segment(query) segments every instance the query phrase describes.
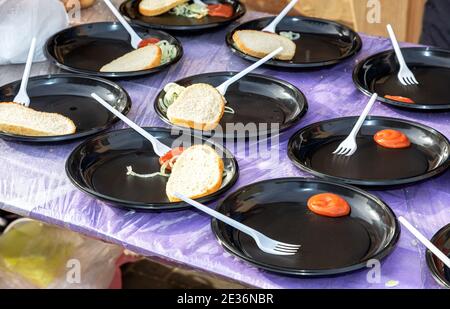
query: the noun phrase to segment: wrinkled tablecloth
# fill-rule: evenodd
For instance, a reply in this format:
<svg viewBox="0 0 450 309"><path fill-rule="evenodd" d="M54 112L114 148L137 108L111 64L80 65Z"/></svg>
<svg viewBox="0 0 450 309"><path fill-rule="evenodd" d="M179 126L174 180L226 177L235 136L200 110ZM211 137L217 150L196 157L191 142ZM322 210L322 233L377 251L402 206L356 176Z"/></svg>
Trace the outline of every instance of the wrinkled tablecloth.
<svg viewBox="0 0 450 309"><path fill-rule="evenodd" d="M378 283L370 283L367 279L369 268L334 278L307 279L287 277L260 270L225 252L216 240L211 230L209 217L191 210L168 213L140 213L113 208L75 189L65 174L65 161L69 154L80 142L61 145L29 145L2 141L0 143L0 208L51 223L61 225L78 232L119 244L138 253L161 257L241 281L252 286L264 288L380 288L392 286L399 288L438 288L426 265L424 248L416 242L408 231L403 230L397 249L382 262L381 279ZM292 83L303 91L308 100L310 108L306 116L293 128L282 134L278 148L282 165L270 160L256 162L239 151L235 152L240 168L240 178L230 193L244 185L266 179L290 176L308 176L293 165L286 155L287 143L290 136L299 129L309 124L326 119L360 114L368 99L356 89L352 81L352 69L359 61L377 52L391 48L389 41L383 38L362 35L364 47L359 54L331 68L312 71L277 71L265 67L258 69L257 73L270 75ZM220 29L212 32L195 36L179 36L185 49L185 55L181 62L166 71L153 75L118 82L129 92L133 105L129 117L140 125L167 127L156 115L153 106L154 97L166 83L195 74L217 71L239 71L250 64L231 53L224 40L227 29ZM384 200L398 215L405 216L429 238L442 227L450 222L450 172L423 183L400 189L372 193ZM404 111L377 103L371 114L412 120L431 126L450 138L450 113L421 113ZM250 12L243 20L259 17L258 13ZM116 124L115 129L122 128L124 124Z"/></svg>

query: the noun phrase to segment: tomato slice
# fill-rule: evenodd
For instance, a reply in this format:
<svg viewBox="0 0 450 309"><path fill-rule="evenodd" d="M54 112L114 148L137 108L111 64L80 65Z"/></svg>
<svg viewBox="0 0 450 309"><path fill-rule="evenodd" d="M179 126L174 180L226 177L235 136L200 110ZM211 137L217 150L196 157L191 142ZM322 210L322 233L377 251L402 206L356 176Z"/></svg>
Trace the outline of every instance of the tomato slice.
<svg viewBox="0 0 450 309"><path fill-rule="evenodd" d="M147 39L143 39L138 45L138 48L141 48L149 45L158 43L160 40L156 38L145 38Z"/></svg>
<svg viewBox="0 0 450 309"><path fill-rule="evenodd" d="M410 147L411 143L408 137L403 133L399 131L390 129L386 129L378 132L374 135L374 139L376 143L383 147L397 149Z"/></svg>
<svg viewBox="0 0 450 309"><path fill-rule="evenodd" d="M384 97L387 99L388 99L404 103L414 104L415 102L411 99L406 97L398 96L385 95Z"/></svg>
<svg viewBox="0 0 450 309"><path fill-rule="evenodd" d="M173 157L178 156L184 151L184 148L182 147L178 147L173 149L164 155L165 156L160 157L159 161L160 165L162 165L173 158ZM170 171L170 166L168 168Z"/></svg>
<svg viewBox="0 0 450 309"><path fill-rule="evenodd" d="M307 203L309 209L316 214L328 217L341 217L349 215L351 209L345 199L338 195L331 193L323 193L310 197Z"/></svg>
<svg viewBox="0 0 450 309"><path fill-rule="evenodd" d="M208 15L211 16L219 17L228 18L232 17L234 13L234 10L232 6L228 4L211 4L213 5L208 5Z"/></svg>

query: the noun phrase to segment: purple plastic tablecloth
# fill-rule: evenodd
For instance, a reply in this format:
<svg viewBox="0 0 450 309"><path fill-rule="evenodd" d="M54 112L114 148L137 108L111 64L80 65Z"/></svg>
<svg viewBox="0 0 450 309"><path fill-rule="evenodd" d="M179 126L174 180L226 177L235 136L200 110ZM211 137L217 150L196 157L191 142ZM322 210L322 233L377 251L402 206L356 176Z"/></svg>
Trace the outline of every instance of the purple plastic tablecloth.
<svg viewBox="0 0 450 309"><path fill-rule="evenodd" d="M43 146L22 144L0 141L0 207L11 211L47 222L65 226L73 230L119 244L139 253L165 258L241 281L249 285L264 288L383 288L388 286L387 281L397 281L396 288L438 288L426 266L424 248L416 243L411 235L403 229L397 249L382 262L381 279L379 283L367 282L368 269L333 278L306 279L281 276L258 269L225 252L216 240L211 230L209 217L191 210L168 213L139 213L113 208L75 189L66 176L64 168L66 157L80 142L62 145ZM362 50L357 56L331 68L316 71L294 72L278 71L267 68L258 69L257 73L267 74L290 82L302 90L307 97L310 107L306 116L292 129L282 134L279 146L280 163L271 160L255 162L252 158L245 158L240 151L235 152L240 168L240 178L230 193L243 185L262 180L290 176L308 176L293 165L286 155L287 141L295 131L309 124L326 119L345 116L358 115L364 107L368 99L355 88L352 81L352 69L359 61L372 54L390 48L389 42L383 38L362 36L364 45ZM153 108L153 101L158 92L166 83L195 74L217 71L238 71L250 64L232 54L224 42L226 29L206 34L180 37L185 50L185 55L182 61L168 70L155 75L119 82L128 92L133 102L130 118L143 126L166 126L156 115ZM450 172L421 184L400 189L373 193L385 201L398 215L403 215L428 237L450 222ZM372 114L413 120L430 126L450 137L450 113L417 113L398 110L378 103L373 110ZM256 18L256 13L249 13L245 19ZM114 128L123 128L122 123Z"/></svg>

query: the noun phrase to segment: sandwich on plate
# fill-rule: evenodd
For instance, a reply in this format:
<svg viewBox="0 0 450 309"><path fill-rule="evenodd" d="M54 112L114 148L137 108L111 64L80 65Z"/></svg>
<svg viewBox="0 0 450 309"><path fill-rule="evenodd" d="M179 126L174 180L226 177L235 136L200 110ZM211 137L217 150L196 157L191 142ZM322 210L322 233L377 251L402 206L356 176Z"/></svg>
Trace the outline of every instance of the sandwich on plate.
<svg viewBox="0 0 450 309"><path fill-rule="evenodd" d="M142 0L139 4L139 11L142 15L147 16L157 16L163 14L180 5L189 2L189 0Z"/></svg>
<svg viewBox="0 0 450 309"><path fill-rule="evenodd" d="M175 148L170 152L160 159L161 168L160 172L144 175L134 173L131 166L127 166L127 175L135 177L145 178L160 177L169 177L166 187L166 194L171 202L177 202L181 201L174 196L174 192L179 192L193 199L200 198L212 194L221 188L224 174L224 164L222 159L213 148L207 145L195 145L185 149L181 147Z"/></svg>
<svg viewBox="0 0 450 309"><path fill-rule="evenodd" d="M274 57L277 59L289 61L294 58L296 51L296 44L289 38L285 35L281 35L273 33L254 30L238 30L232 36L235 46L244 53L254 57L261 58L265 57L273 51L282 46L284 50Z"/></svg>
<svg viewBox="0 0 450 309"><path fill-rule="evenodd" d="M100 72L126 72L146 70L168 63L176 57L178 53L176 46L165 40L161 40L154 38L149 39L144 39L143 42L147 44L141 44L139 48L128 53L103 66L100 70Z"/></svg>
<svg viewBox="0 0 450 309"><path fill-rule="evenodd" d="M181 201L174 196L175 191L183 194L193 199L200 198L211 194L219 190L222 184L224 169L224 164L222 159L212 147L205 145L195 145L183 151L172 166L170 176L166 186L166 194L171 202L176 202Z"/></svg>
<svg viewBox="0 0 450 309"><path fill-rule="evenodd" d="M167 109L167 116L170 122L176 125L203 130L212 130L216 128L224 113L225 105L225 99L219 91L211 85L202 83L198 83L187 87Z"/></svg>
<svg viewBox="0 0 450 309"><path fill-rule="evenodd" d="M13 102L0 102L0 131L11 134L26 136L56 136L67 135L75 133L76 127L72 120L56 113L52 113L40 112Z"/></svg>
<svg viewBox="0 0 450 309"><path fill-rule="evenodd" d="M174 83L169 83L164 88L165 96L160 100L159 104L172 124L184 127L208 131L216 128L225 113L234 114L235 112L231 107L226 106L227 102L220 92L214 87L208 84L203 83L199 83L184 87Z"/></svg>
<svg viewBox="0 0 450 309"><path fill-rule="evenodd" d="M234 9L232 5L220 3L216 4L204 5L190 2L189 0L142 0L139 4L139 13L145 16L158 16L167 13L174 15L190 18L200 19L209 16L228 18L232 17L234 13Z"/></svg>

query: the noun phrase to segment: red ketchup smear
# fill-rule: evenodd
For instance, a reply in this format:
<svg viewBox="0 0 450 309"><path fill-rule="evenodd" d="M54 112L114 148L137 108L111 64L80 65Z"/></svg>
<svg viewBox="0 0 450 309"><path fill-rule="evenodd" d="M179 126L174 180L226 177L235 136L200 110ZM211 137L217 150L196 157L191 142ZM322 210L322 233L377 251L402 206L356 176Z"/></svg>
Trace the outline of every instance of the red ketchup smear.
<svg viewBox="0 0 450 309"><path fill-rule="evenodd" d="M208 15L211 16L219 17L228 18L232 17L234 13L234 10L232 6L228 4L211 4L213 5L208 5Z"/></svg>
<svg viewBox="0 0 450 309"><path fill-rule="evenodd" d="M172 159L173 157L178 156L184 151L184 148L182 147L178 147L173 149L164 155L165 156L160 157L159 162L161 166L166 162ZM170 165L166 167L169 171L171 169ZM175 163L174 161L173 163Z"/></svg>
<svg viewBox="0 0 450 309"><path fill-rule="evenodd" d="M387 99L404 103L414 104L415 103L412 99L405 97L399 96L385 95L384 97Z"/></svg>
<svg viewBox="0 0 450 309"><path fill-rule="evenodd" d="M395 149L406 148L410 146L411 144L409 138L403 133L399 131L390 129L388 129L377 132L374 137L375 142L381 146L387 148L391 148Z"/></svg>
<svg viewBox="0 0 450 309"><path fill-rule="evenodd" d="M138 45L138 48L141 48L149 45L158 43L160 40L156 38L145 38L147 39L143 39Z"/></svg>
<svg viewBox="0 0 450 309"><path fill-rule="evenodd" d="M348 203L341 196L331 193L323 193L310 197L307 203L308 208L314 213L322 216L331 217L341 217L346 216L350 214L351 209Z"/></svg>

